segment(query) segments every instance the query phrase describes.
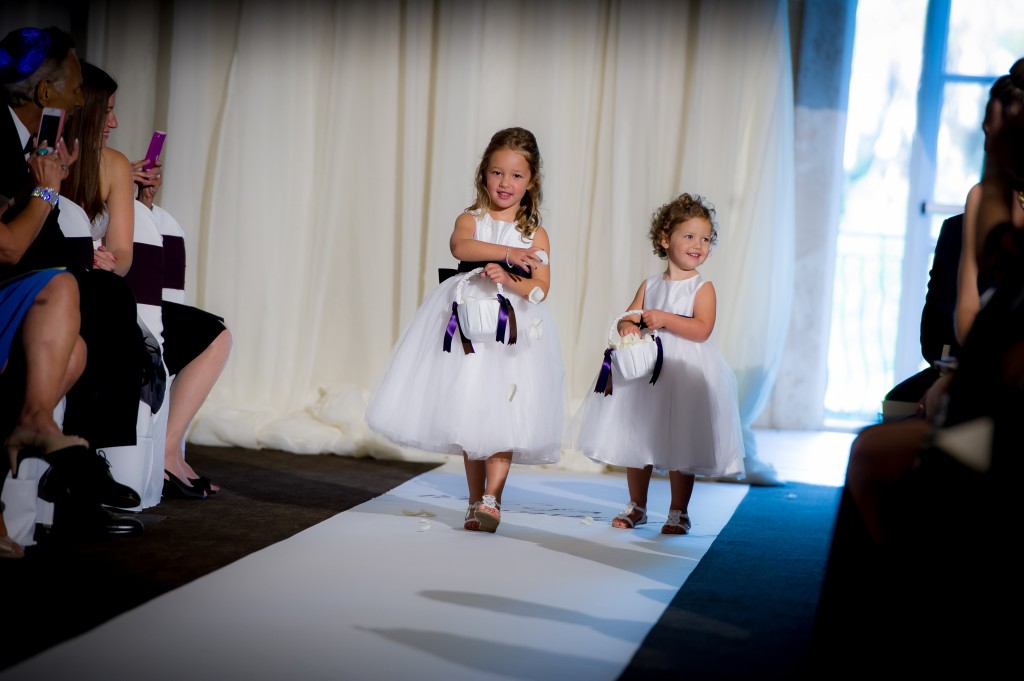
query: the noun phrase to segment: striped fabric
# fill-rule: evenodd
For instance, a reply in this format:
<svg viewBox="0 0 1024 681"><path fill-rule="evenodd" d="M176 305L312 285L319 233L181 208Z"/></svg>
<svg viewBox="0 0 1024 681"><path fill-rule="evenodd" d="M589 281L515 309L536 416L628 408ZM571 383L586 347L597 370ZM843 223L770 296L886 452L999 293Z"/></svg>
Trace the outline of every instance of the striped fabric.
<svg viewBox="0 0 1024 681"><path fill-rule="evenodd" d="M152 214L163 240L163 299L185 305L185 273L186 263L185 234L181 226L173 216L159 206L154 205Z"/></svg>

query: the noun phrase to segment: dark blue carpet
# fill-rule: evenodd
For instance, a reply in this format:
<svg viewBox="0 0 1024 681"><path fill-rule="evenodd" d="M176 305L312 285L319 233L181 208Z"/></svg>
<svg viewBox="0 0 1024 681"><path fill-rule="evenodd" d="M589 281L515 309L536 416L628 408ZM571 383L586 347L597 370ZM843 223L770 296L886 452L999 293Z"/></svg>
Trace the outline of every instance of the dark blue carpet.
<svg viewBox="0 0 1024 681"><path fill-rule="evenodd" d="M841 488L792 483L779 487L751 487L738 509L658 621L622 675L620 681L663 679L795 679L804 673L835 522Z"/></svg>

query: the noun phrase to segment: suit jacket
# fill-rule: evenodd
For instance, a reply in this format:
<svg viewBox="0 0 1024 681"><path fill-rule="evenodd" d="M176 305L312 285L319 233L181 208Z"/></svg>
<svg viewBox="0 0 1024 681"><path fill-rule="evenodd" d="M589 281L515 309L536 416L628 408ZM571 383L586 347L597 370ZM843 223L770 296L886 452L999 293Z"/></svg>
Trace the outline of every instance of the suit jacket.
<svg viewBox="0 0 1024 681"><path fill-rule="evenodd" d="M923 357L929 362L940 359L944 345L950 345L950 356L958 356L960 347L956 339L954 317L957 292L957 283L960 255L962 245L963 213L946 219L942 224L936 244L920 326L920 338Z"/></svg>

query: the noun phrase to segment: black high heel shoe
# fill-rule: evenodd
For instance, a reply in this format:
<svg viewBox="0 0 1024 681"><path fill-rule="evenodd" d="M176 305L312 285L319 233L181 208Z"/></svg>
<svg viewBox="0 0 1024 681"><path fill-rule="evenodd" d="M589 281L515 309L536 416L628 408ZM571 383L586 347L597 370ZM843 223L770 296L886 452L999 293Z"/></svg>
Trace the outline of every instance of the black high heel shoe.
<svg viewBox="0 0 1024 681"><path fill-rule="evenodd" d="M197 487L190 486L165 469L165 473L168 477L163 483L162 496L171 498L207 499L206 491Z"/></svg>
<svg viewBox="0 0 1024 681"><path fill-rule="evenodd" d="M215 494L219 491L212 488L212 482L207 476L200 476L196 478L189 478L188 481L192 486L194 488L204 490L208 495Z"/></svg>
<svg viewBox="0 0 1024 681"><path fill-rule="evenodd" d="M78 446L88 448L88 442L81 437L50 433L45 434L29 430L19 425L11 432L4 445L8 455L8 460L12 473L12 477L17 477L17 472L20 460L28 456L43 458L52 453Z"/></svg>

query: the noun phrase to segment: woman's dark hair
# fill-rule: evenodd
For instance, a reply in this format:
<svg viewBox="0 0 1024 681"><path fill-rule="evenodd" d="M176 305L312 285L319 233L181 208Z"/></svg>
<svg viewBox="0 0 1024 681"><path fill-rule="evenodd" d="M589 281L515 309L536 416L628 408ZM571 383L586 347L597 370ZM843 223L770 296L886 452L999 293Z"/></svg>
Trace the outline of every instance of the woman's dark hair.
<svg viewBox="0 0 1024 681"><path fill-rule="evenodd" d="M81 64L83 81L82 90L85 105L65 123L64 138L69 149L76 138L79 142L79 159L69 169L68 177L62 182L61 193L82 207L91 221L105 209L100 190L100 166L102 151L101 137L106 118L109 99L117 90L118 84L108 73L83 60Z"/></svg>

